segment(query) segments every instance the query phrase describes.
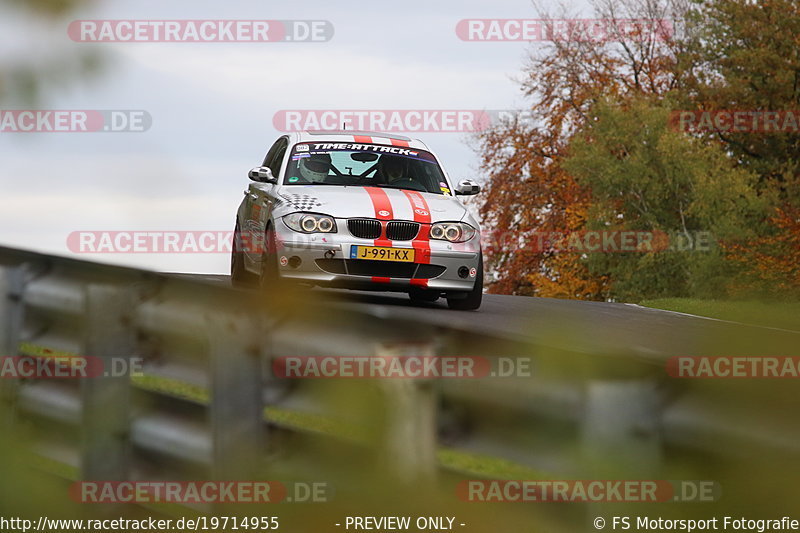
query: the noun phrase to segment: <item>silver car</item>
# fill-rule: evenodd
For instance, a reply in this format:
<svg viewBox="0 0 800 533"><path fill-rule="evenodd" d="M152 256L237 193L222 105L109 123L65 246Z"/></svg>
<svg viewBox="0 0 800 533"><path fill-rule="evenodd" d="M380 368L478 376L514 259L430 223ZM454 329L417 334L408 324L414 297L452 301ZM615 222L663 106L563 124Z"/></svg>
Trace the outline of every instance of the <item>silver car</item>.
<svg viewBox="0 0 800 533"><path fill-rule="evenodd" d="M265 288L283 279L312 285L367 290L408 292L412 300L431 302L445 296L451 309L474 310L482 304L483 266L479 225L456 196L476 195L481 188L469 179L454 185L431 151L422 142L394 134L350 131L295 132L278 138L260 166L249 171L250 184L236 214L236 229L231 264L232 282L237 285L259 284Z"/></svg>

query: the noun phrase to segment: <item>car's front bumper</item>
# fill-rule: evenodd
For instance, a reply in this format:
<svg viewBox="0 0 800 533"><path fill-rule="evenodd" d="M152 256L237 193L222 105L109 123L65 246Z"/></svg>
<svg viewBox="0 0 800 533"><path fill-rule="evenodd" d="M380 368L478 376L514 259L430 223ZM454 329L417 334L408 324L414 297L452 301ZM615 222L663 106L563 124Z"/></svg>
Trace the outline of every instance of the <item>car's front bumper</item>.
<svg viewBox="0 0 800 533"><path fill-rule="evenodd" d="M338 233L324 234L305 234L294 232L279 220L275 223L280 277L312 283L316 285L351 288L364 290L407 291L417 288L443 292L464 292L472 290L476 279L480 250L480 238L478 234L466 243L450 243L445 241L431 240L424 243L409 241L392 241L391 248L416 249L416 263L410 263L350 259L351 246L376 246L375 240L355 238L347 231L346 221L337 219Z"/></svg>

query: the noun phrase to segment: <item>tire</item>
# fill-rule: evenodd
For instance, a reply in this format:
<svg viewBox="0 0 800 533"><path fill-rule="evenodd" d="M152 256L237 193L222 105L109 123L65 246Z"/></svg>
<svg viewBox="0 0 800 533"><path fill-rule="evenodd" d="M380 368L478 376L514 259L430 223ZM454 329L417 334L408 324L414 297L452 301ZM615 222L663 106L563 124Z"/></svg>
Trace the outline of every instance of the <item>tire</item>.
<svg viewBox="0 0 800 533"><path fill-rule="evenodd" d="M280 282L280 278L278 266L278 258L275 233L269 224L265 230L264 243L264 249L262 253L261 272L259 279L259 285L262 290L276 289Z"/></svg>
<svg viewBox="0 0 800 533"><path fill-rule="evenodd" d="M415 290L409 291L409 296L412 302L419 303L431 303L437 301L440 297L439 292L434 291L430 291L422 289Z"/></svg>
<svg viewBox="0 0 800 533"><path fill-rule="evenodd" d="M237 220L235 227L235 231L232 245L231 260L231 266L230 270L232 286L242 288L255 286L257 280L256 276L245 269L244 262L244 253L240 247L240 228Z"/></svg>
<svg viewBox="0 0 800 533"><path fill-rule="evenodd" d="M448 308L455 310L476 310L481 306L483 287L483 264L482 253L481 253L477 270L475 282L473 289L467 293L466 298L447 298Z"/></svg>

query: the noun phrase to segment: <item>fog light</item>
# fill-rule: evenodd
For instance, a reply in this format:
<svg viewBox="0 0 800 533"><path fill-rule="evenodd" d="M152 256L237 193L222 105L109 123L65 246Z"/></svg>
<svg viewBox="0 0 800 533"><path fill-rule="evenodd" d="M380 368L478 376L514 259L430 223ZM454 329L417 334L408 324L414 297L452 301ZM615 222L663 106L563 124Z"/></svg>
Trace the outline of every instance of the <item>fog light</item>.
<svg viewBox="0 0 800 533"><path fill-rule="evenodd" d="M463 266L458 269L458 273L459 277L463 278L467 278L469 275L469 268L465 266Z"/></svg>
<svg viewBox="0 0 800 533"><path fill-rule="evenodd" d="M301 265L302 261L300 257L298 256L292 256L289 260L288 265L293 269L297 268Z"/></svg>

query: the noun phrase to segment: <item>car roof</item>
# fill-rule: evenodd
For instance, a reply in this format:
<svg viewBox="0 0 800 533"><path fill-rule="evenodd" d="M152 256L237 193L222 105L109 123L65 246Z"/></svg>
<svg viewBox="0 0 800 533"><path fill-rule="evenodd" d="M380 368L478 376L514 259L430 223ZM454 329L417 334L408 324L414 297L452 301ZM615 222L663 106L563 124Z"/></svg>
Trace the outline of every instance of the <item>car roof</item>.
<svg viewBox="0 0 800 533"><path fill-rule="evenodd" d="M310 130L295 133L294 143L311 142L331 142L368 143L409 147L428 151L429 149L422 141L393 133L372 131L348 130Z"/></svg>

